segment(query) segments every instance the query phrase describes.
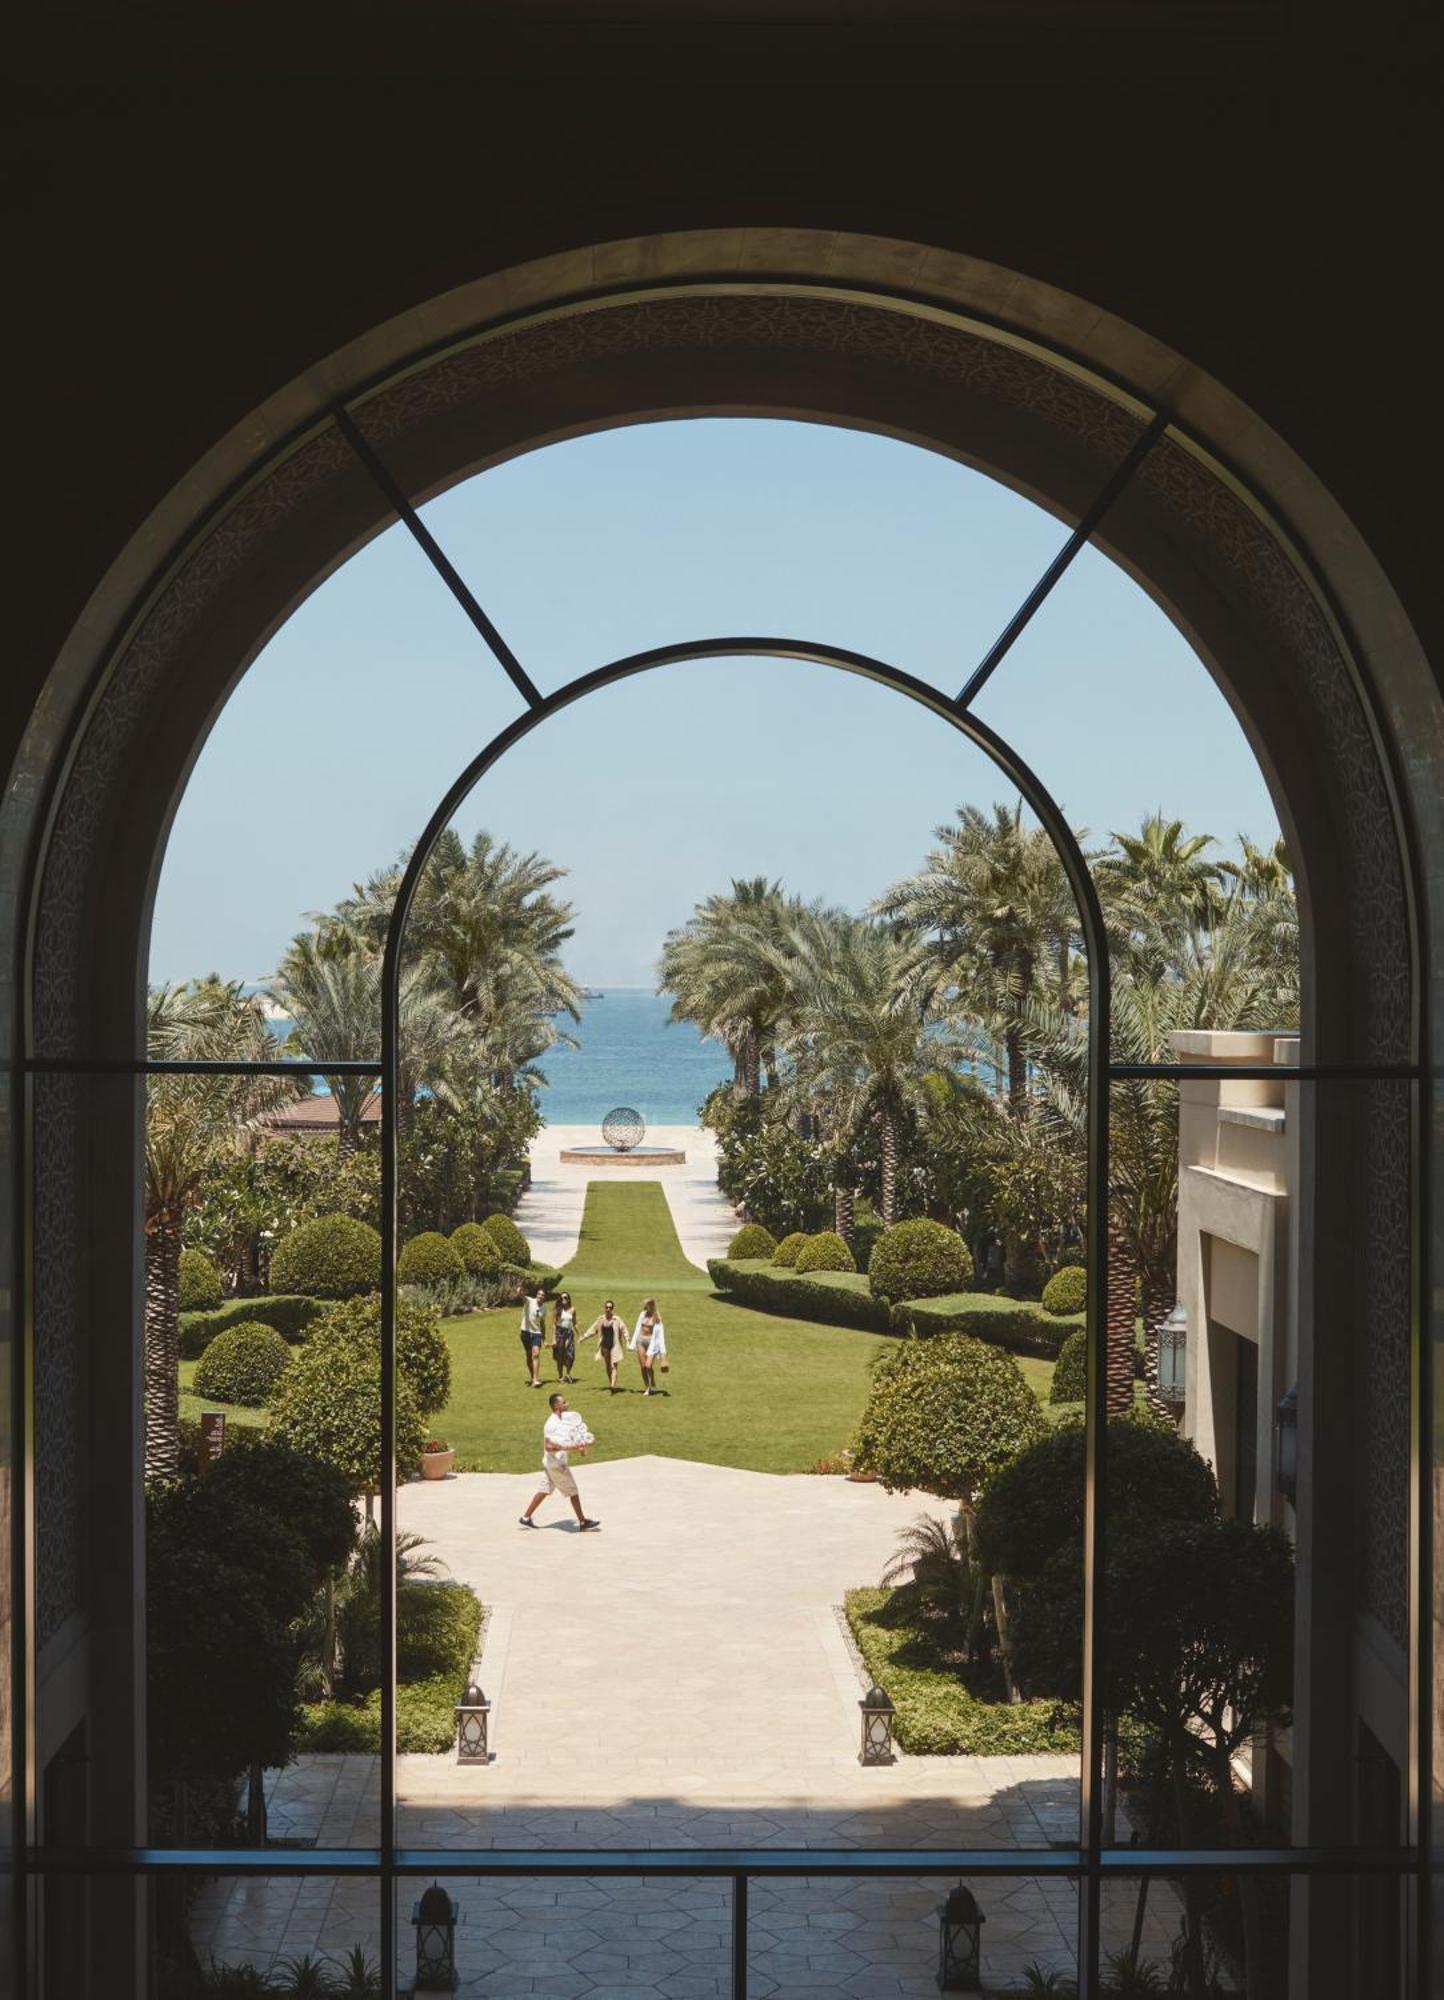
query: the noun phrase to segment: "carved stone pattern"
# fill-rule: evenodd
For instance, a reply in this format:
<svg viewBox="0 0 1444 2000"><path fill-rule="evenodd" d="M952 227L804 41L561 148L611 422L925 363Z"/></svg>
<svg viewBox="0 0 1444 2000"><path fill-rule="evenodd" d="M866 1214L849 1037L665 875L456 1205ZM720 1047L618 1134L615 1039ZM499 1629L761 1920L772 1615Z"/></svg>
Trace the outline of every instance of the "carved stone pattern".
<svg viewBox="0 0 1444 2000"><path fill-rule="evenodd" d="M85 886L94 855L127 777L133 746L143 738L152 703L163 696L172 676L183 673L187 635L221 588L249 565L264 559L265 544L275 529L340 473L355 473L354 456L339 434L328 430L287 458L249 492L210 530L158 597L114 668L87 724L67 781L47 855L36 937L35 972L36 1053L52 1057L98 1053L79 1046L79 1026L86 946Z"/></svg>
<svg viewBox="0 0 1444 2000"><path fill-rule="evenodd" d="M1408 1642L1408 1515L1409 1511L1411 1271L1410 1218L1410 1119L1407 1086L1396 1084L1369 1084L1359 1173L1359 1215L1367 1248L1362 1303L1364 1323L1363 1372L1364 1516L1359 1546L1361 1599L1401 1647Z"/></svg>
<svg viewBox="0 0 1444 2000"><path fill-rule="evenodd" d="M356 413L369 441L380 445L503 387L571 370L600 356L715 347L830 353L878 361L984 392L1067 433L1111 464L1121 460L1143 428L1142 421L1080 381L1021 351L950 325L866 305L789 296L717 295L645 301L573 315L480 340L383 390Z"/></svg>
<svg viewBox="0 0 1444 2000"><path fill-rule="evenodd" d="M35 1388L37 1451L35 1459L36 1552L36 1641L42 1646L80 1605L81 1425L77 1281L80 1236L77 1214L82 1165L77 1079L57 1076L35 1079Z"/></svg>
<svg viewBox="0 0 1444 2000"><path fill-rule="evenodd" d="M1367 1002L1357 1023L1361 1040L1351 1053L1358 1061L1407 1062L1411 1052L1410 942L1397 832L1375 745L1352 676L1318 600L1259 517L1191 455L1170 441L1156 448L1145 461L1138 480L1176 511L1194 537L1203 541L1210 564L1241 583L1273 630L1304 683L1309 709L1330 747L1329 772L1339 789L1338 812L1353 880L1346 902L1352 938L1351 960Z"/></svg>

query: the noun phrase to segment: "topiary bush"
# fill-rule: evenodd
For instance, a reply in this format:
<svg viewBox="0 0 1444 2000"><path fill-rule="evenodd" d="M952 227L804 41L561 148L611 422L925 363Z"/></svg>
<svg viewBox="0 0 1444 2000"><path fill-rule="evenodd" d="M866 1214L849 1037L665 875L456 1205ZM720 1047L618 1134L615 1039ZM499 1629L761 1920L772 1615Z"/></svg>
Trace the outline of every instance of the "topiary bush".
<svg viewBox="0 0 1444 2000"><path fill-rule="evenodd" d="M211 1312L181 1313L179 1323L179 1350L181 1359L197 1359L218 1333L247 1321L256 1321L272 1326L293 1346L304 1339L309 1325L325 1311L324 1303L316 1299L297 1295L262 1296L233 1300Z"/></svg>
<svg viewBox="0 0 1444 2000"><path fill-rule="evenodd" d="M526 1237L509 1215L497 1213L486 1218L480 1226L490 1235L498 1250L503 1263L524 1268L531 1264L531 1249Z"/></svg>
<svg viewBox="0 0 1444 2000"><path fill-rule="evenodd" d="M397 1276L399 1284L410 1285L452 1284L464 1276L465 1268L460 1253L444 1235L434 1230L416 1235L403 1246L398 1259Z"/></svg>
<svg viewBox="0 0 1444 2000"><path fill-rule="evenodd" d="M973 1259L960 1234L940 1223L922 1217L900 1223L885 1231L872 1250L867 1267L872 1294L890 1303L969 1291L974 1277Z"/></svg>
<svg viewBox="0 0 1444 2000"><path fill-rule="evenodd" d="M481 1224L473 1221L461 1224L451 1235L450 1244L457 1253L466 1273L473 1277L485 1279L498 1277L502 1267L503 1259L493 1235Z"/></svg>
<svg viewBox="0 0 1444 2000"><path fill-rule="evenodd" d="M900 1303L892 1308L893 1330L918 1338L930 1338L945 1332L963 1332L1018 1352L1055 1358L1072 1331L1082 1322L1075 1316L1064 1320L1045 1313L1038 1301L1020 1300L1000 1294L969 1292Z"/></svg>
<svg viewBox="0 0 1444 2000"><path fill-rule="evenodd" d="M787 1235L778 1243L771 1260L773 1265L780 1268L791 1269L795 1268L797 1258L808 1239L806 1232L796 1231Z"/></svg>
<svg viewBox="0 0 1444 2000"><path fill-rule="evenodd" d="M749 1308L799 1319L886 1332L890 1329L890 1309L871 1295L864 1275L826 1271L802 1275L771 1263L709 1259L708 1272L718 1292Z"/></svg>
<svg viewBox="0 0 1444 2000"><path fill-rule="evenodd" d="M965 1502L973 1500L1005 1466L1047 1434L1040 1408L1011 1355L961 1333L902 1344L884 1353L874 1369L872 1384L855 1441L857 1468L874 1474L889 1491L921 1490Z"/></svg>
<svg viewBox="0 0 1444 2000"><path fill-rule="evenodd" d="M363 1339L343 1326L329 1325L329 1314L299 1351L275 1395L271 1413L271 1435L284 1444L336 1469L350 1494L357 1496L378 1491L381 1481L381 1392L378 1339ZM417 1465L426 1433L411 1384L401 1369L396 1385L395 1410L398 1478L406 1480Z"/></svg>
<svg viewBox="0 0 1444 2000"><path fill-rule="evenodd" d="M206 1398L249 1407L261 1407L272 1399L289 1366L291 1352L282 1335L262 1322L244 1322L214 1336L198 1363L194 1383L195 1392Z"/></svg>
<svg viewBox="0 0 1444 2000"><path fill-rule="evenodd" d="M1041 1301L1045 1310L1057 1317L1083 1312L1086 1307L1086 1271L1081 1265L1062 1266L1049 1280L1042 1290Z"/></svg>
<svg viewBox="0 0 1444 2000"><path fill-rule="evenodd" d="M407 1385L423 1419L444 1407L450 1397L451 1359L436 1307L427 1301L403 1297L397 1302L396 1341L398 1372ZM381 1301L378 1295L333 1304L313 1330L310 1342L342 1340L379 1355Z"/></svg>
<svg viewBox="0 0 1444 2000"><path fill-rule="evenodd" d="M749 1222L740 1227L731 1240L727 1254L730 1259L753 1259L772 1258L778 1244L770 1231L757 1222Z"/></svg>
<svg viewBox="0 0 1444 2000"><path fill-rule="evenodd" d="M843 1238L833 1231L823 1231L808 1237L798 1253L794 1267L798 1274L830 1271L835 1272L855 1273L857 1266L851 1250Z"/></svg>
<svg viewBox="0 0 1444 2000"><path fill-rule="evenodd" d="M275 1292L341 1300L377 1290L381 1275L381 1238L375 1228L346 1216L325 1214L299 1226L279 1243L271 1259L270 1278Z"/></svg>
<svg viewBox="0 0 1444 2000"><path fill-rule="evenodd" d="M223 1304L224 1293L220 1271L208 1252L200 1248L187 1248L181 1252L179 1268L180 1310L185 1311L206 1311L218 1308Z"/></svg>
<svg viewBox="0 0 1444 2000"><path fill-rule="evenodd" d="M1050 1402L1054 1404L1082 1402L1086 1395L1086 1331L1080 1327L1069 1335L1059 1353L1050 1390Z"/></svg>

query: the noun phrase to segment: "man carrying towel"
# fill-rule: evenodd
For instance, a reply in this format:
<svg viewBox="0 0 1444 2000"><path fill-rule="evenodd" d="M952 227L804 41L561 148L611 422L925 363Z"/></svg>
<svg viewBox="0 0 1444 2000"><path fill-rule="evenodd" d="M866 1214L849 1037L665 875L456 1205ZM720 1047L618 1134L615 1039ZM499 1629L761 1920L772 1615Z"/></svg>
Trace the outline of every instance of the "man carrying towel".
<svg viewBox="0 0 1444 2000"><path fill-rule="evenodd" d="M535 1530L536 1524L532 1517L549 1493L559 1493L569 1500L578 1522L580 1531L597 1530L601 1523L586 1516L583 1511L575 1478L568 1465L568 1454L571 1449L586 1450L585 1444L576 1444L576 1418L567 1418L568 1404L564 1394L555 1391L549 1398L550 1413L543 1426L543 1468L547 1482L546 1487L536 1493L519 1521L524 1528Z"/></svg>

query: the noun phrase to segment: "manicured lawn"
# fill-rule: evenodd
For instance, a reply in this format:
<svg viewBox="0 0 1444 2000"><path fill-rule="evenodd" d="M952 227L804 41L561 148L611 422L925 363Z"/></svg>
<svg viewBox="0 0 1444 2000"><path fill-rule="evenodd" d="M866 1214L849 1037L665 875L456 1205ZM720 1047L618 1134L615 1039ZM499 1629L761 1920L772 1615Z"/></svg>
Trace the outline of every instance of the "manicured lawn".
<svg viewBox="0 0 1444 2000"><path fill-rule="evenodd" d="M203 1411L219 1411L225 1415L229 1423L246 1426L264 1426L268 1420L266 1409L221 1403L195 1395L192 1385L199 1362L182 1360L179 1371L180 1387L179 1415L183 1420L198 1422Z"/></svg>
<svg viewBox="0 0 1444 2000"><path fill-rule="evenodd" d="M891 1343L885 1336L749 1311L715 1296L708 1277L686 1261L660 1184L590 1184L578 1253L565 1270L584 1331L610 1295L630 1328L643 1296L654 1294L666 1325L671 1371L664 1379L669 1396L643 1399L635 1355L623 1360L621 1393L609 1396L593 1342L579 1350L576 1385L567 1392L599 1440L590 1462L650 1452L761 1471L799 1472L848 1444L862 1409L872 1358ZM538 1465L546 1394L527 1389L515 1307L446 1322L453 1361L453 1400L430 1426L457 1450L460 1469L522 1471ZM544 1351L544 1389L556 1387L548 1349Z"/></svg>

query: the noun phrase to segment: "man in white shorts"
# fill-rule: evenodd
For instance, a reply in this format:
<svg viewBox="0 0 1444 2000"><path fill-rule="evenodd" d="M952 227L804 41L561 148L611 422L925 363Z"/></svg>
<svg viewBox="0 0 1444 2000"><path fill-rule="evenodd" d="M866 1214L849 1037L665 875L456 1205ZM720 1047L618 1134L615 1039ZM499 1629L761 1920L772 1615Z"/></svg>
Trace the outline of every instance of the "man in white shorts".
<svg viewBox="0 0 1444 2000"><path fill-rule="evenodd" d="M548 1486L536 1493L519 1521L523 1527L535 1530L536 1524L532 1517L549 1493L561 1494L569 1500L578 1522L580 1531L597 1530L601 1523L586 1516L583 1511L574 1474L569 1470L568 1455L570 1450L587 1448L575 1442L575 1420L567 1420L568 1403L564 1395L554 1392L549 1398L550 1413L543 1427L543 1468Z"/></svg>

